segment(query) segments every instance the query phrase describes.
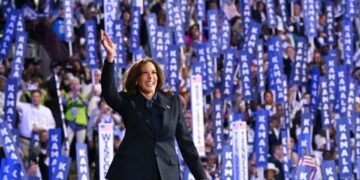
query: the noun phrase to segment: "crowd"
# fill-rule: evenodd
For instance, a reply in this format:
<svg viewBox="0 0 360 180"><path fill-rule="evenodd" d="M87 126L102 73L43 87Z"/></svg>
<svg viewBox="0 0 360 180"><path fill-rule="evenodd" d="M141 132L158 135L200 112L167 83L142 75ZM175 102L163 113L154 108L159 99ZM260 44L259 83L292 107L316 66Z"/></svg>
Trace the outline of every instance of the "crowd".
<svg viewBox="0 0 360 180"><path fill-rule="evenodd" d="M38 20L27 20L26 24L37 25L36 21L43 21L60 42L60 45L72 49L72 54L66 59L50 59L46 56L33 59L25 59L23 74L17 97L17 113L16 120L21 142L21 155L28 168L29 174L34 174L37 167L41 170L42 178L47 177L47 148L48 130L52 128L63 128L59 103L61 98L66 124L67 140L72 145L74 141L88 144L91 172L98 176L98 140L97 125L101 122L112 122L114 126L114 150L118 148L126 132L125 127L120 116L114 112L101 97L101 70L90 71L87 66L86 55L85 21L92 19L96 20L98 33L104 26L103 6L91 0L76 0L72 8L75 37L72 48L65 40L64 23L62 1L24 0L14 2L14 7L19 8L26 6L32 8L38 13L49 13L49 17ZM327 76L327 64L324 58L332 50L337 50L338 64L344 64L342 32L342 22L345 17L344 5L339 1L334 1L334 44L329 43L325 5L326 1L318 0L320 9L316 11L317 37L308 39L308 48L306 52L306 82L299 85L290 85L296 57L296 43L299 37L306 37L306 32L302 1L286 2L287 22L283 21L279 0L273 1L278 26L269 29L265 1L259 0L250 0L251 18L262 25L259 39L263 40L263 66L265 74L268 74L269 67L267 39L277 36L281 38L281 45L283 70L288 82L288 103L290 118L288 153L290 164L290 172L294 173L301 157L298 153L298 138L301 133L301 116L310 109L312 96L311 91L312 71L319 68L321 76ZM283 161L284 157L280 131L284 126L285 111L284 105L276 102L276 91L270 89L268 79L265 92L255 92L259 68L254 58L251 62L251 75L255 98L251 101L245 101L242 89L241 76L238 70L234 77L231 101L225 103L223 118L223 144L229 144L230 131L229 118L234 113L243 113L247 125L249 160L249 179L261 179L256 165L255 142L255 111L262 109L269 111L268 151L268 163L264 174L266 179L284 179ZM197 60L196 44L207 43L209 29L207 21L196 21L196 4L194 0L189 0L185 23L185 43L179 58L179 86L178 93L182 101L184 115L189 131L192 131L191 94L190 76L193 72L192 67ZM204 118L206 154L202 159L209 177L216 180L222 176L221 155L215 152L213 105L214 98L221 98L223 88L221 84L224 71L224 54L216 58L215 87L213 91L204 97ZM336 122L341 116L336 110L331 112L331 127L326 131L322 128L323 124L320 105L318 105L314 119L311 141L312 151L310 155L314 157L317 170L315 176L317 180L322 178L321 164L325 160L337 160ZM237 50L243 49L247 43L243 27L242 11L240 6L241 2L206 0L206 10L218 10L220 15L227 18L230 24L230 47ZM140 43L146 54L150 56L149 40L146 28L146 16L150 13L156 13L158 26L166 26L167 22L165 0L148 1L147 7L141 17L140 36ZM353 33L353 64L349 69L350 75L358 88L360 80L360 8L357 8L356 16L352 19ZM131 13L132 1L124 0L118 4L116 19L123 19L126 51L125 58L127 64L131 64L133 56L130 50ZM11 71L12 57L2 61L0 68L0 118L4 115L6 80ZM39 147L29 151L31 136L34 132L40 135ZM360 113L360 95L356 93L354 112ZM126 67L118 75L118 88L122 91L122 83ZM355 151L355 132L351 132L351 152ZM223 18L219 18L218 30L220 38ZM56 91L57 84L62 92L59 98ZM74 157L74 148L65 153ZM44 74L44 68L48 68L52 74ZM44 67L43 62L51 62L50 67ZM99 57L99 68L102 64L101 55ZM356 167L354 154L351 159ZM7 18L2 16L3 22ZM99 43L99 55L101 48ZM353 172L357 172L355 167Z"/></svg>

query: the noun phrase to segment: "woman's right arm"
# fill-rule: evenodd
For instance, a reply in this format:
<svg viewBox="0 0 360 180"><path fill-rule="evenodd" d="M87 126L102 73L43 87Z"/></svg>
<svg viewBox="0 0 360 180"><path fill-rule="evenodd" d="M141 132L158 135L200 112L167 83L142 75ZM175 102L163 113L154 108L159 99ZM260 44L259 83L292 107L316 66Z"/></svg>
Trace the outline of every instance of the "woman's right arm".
<svg viewBox="0 0 360 180"><path fill-rule="evenodd" d="M103 30L101 30L101 41L104 47L107 52L107 54L102 71L101 79L102 95L109 106L117 112L123 115L122 111L124 107L124 100L118 92L115 85L114 72L114 59L115 51L114 46L110 38L106 35L105 34Z"/></svg>

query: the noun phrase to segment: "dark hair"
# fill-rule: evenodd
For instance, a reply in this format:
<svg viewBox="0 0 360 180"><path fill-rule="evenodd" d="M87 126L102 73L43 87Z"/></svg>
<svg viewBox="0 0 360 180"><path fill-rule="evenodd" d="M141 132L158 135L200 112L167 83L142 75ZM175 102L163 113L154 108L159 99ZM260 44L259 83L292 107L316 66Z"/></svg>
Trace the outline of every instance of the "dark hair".
<svg viewBox="0 0 360 180"><path fill-rule="evenodd" d="M31 95L32 97L34 93L39 93L41 97L42 94L40 89L35 89L37 90L33 90L31 91Z"/></svg>
<svg viewBox="0 0 360 180"><path fill-rule="evenodd" d="M155 66L157 77L157 83L156 90L162 92L163 92L162 88L165 81L164 73L160 66L157 62L152 59L148 57L146 57L142 59L133 63L132 65L129 69L126 75L125 82L125 89L129 94L130 95L134 95L136 94L138 89L138 85L136 83L138 79L141 75L141 70L144 65L149 62L153 64Z"/></svg>

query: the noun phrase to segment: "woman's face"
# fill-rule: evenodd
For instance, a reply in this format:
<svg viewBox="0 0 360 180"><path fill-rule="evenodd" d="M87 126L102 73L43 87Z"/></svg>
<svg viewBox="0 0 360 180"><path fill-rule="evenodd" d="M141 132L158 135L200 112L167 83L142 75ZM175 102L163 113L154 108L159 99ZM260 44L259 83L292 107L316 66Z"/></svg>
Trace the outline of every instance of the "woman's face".
<svg viewBox="0 0 360 180"><path fill-rule="evenodd" d="M148 62L141 67L141 72L140 76L137 81L137 83L139 87L141 92L145 94L154 94L156 89L157 83L158 78L156 69L153 63L149 62Z"/></svg>

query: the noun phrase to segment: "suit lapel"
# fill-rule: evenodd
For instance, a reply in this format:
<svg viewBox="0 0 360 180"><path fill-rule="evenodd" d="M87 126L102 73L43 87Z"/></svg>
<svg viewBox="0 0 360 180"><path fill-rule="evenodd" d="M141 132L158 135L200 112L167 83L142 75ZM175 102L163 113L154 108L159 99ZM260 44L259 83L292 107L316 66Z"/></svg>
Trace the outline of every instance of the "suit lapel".
<svg viewBox="0 0 360 180"><path fill-rule="evenodd" d="M165 94L159 93L158 92L158 96L160 105L161 106L163 111L162 112L161 126L160 127L159 132L161 132L163 127L167 127L167 123L169 123L169 121L168 121L170 117L171 113L171 109L170 102L169 98L164 95Z"/></svg>

